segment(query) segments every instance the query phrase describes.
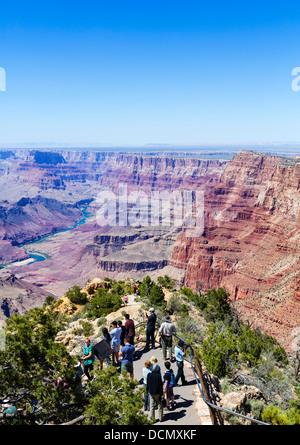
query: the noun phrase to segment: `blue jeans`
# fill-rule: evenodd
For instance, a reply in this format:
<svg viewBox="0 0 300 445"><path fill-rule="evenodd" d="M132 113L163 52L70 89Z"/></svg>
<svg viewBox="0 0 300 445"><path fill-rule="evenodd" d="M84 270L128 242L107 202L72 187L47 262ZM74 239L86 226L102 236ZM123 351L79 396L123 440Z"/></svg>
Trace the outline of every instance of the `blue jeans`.
<svg viewBox="0 0 300 445"><path fill-rule="evenodd" d="M185 384L186 382L186 381L184 373L184 365L183 361L181 362L177 361L176 364L177 362L178 371L175 379L177 384L180 378L181 378L182 384Z"/></svg>
<svg viewBox="0 0 300 445"><path fill-rule="evenodd" d="M150 347L150 343L152 343L152 348L156 347L155 346L155 342L154 335L155 329L148 330L147 328L146 333L146 347L148 348Z"/></svg>
<svg viewBox="0 0 300 445"><path fill-rule="evenodd" d="M150 396L146 389L147 385L145 383L144 385L145 390L144 393L144 407L145 409L150 408Z"/></svg>

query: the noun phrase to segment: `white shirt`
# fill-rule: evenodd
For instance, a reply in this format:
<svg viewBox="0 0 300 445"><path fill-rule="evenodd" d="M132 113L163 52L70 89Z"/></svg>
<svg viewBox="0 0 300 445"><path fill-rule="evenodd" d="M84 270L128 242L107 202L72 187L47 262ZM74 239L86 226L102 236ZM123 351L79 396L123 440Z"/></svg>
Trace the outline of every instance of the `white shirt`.
<svg viewBox="0 0 300 445"><path fill-rule="evenodd" d="M111 346L118 345L121 343L120 340L121 333L122 331L121 327L117 327L119 328L116 328L111 331L110 330L111 340Z"/></svg>
<svg viewBox="0 0 300 445"><path fill-rule="evenodd" d="M150 372L151 374L151 372L150 368L148 368L144 367L143 370L143 375L144 381L143 379L144 384L147 384L147 377Z"/></svg>
<svg viewBox="0 0 300 445"><path fill-rule="evenodd" d="M176 329L173 323L171 322L163 322L160 327L159 332L163 335L168 336L172 336L172 333L175 333Z"/></svg>

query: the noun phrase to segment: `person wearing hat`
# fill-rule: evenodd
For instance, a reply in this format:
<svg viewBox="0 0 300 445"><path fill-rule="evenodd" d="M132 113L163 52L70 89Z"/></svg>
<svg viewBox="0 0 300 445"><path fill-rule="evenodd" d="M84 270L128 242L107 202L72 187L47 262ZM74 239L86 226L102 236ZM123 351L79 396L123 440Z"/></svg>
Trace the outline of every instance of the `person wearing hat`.
<svg viewBox="0 0 300 445"><path fill-rule="evenodd" d="M146 334L146 349L150 349L150 343L152 343L152 349L156 348L155 347L155 340L154 335L155 331L156 319L156 315L154 312L154 308L149 309L150 314L149 316L146 312L145 315L145 321L147 321Z"/></svg>
<svg viewBox="0 0 300 445"><path fill-rule="evenodd" d="M169 360L171 360L172 356L172 336L176 331L175 325L172 322L170 316L166 316L164 321L161 325L159 329L159 334L161 337L162 349L163 355L163 359L164 361ZM167 351L168 350L169 357L167 360Z"/></svg>

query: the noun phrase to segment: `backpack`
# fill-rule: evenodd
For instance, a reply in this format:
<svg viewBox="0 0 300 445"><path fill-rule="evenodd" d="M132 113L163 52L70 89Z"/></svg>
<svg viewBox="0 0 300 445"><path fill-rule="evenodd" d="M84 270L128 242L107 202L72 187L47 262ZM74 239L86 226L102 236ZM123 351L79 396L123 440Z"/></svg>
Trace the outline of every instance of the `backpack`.
<svg viewBox="0 0 300 445"><path fill-rule="evenodd" d="M176 382L174 373L172 369L171 369L168 371L166 372L169 373L171 377L170 381L169 386L172 387L176 386Z"/></svg>

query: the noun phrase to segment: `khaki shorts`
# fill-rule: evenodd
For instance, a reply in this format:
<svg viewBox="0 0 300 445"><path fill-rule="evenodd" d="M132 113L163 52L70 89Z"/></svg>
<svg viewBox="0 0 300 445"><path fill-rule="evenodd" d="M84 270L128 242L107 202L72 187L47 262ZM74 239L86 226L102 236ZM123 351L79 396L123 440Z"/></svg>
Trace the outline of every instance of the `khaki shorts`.
<svg viewBox="0 0 300 445"><path fill-rule="evenodd" d="M128 372L129 374L133 374L133 363L129 363L127 364L121 363L121 374L124 371Z"/></svg>

